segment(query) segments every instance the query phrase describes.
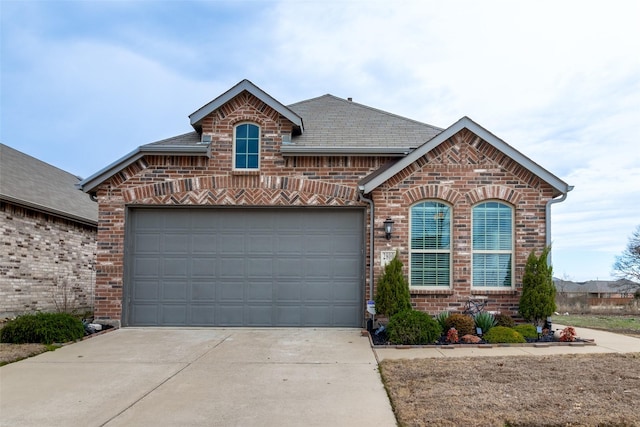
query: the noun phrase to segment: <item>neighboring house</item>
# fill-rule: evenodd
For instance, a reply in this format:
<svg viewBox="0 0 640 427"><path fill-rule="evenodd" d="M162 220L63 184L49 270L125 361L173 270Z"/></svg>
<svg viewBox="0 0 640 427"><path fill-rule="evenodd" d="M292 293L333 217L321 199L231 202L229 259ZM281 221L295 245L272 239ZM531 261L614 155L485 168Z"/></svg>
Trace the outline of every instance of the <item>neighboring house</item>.
<svg viewBox="0 0 640 427"><path fill-rule="evenodd" d="M103 321L125 325L310 326L362 326L366 318L366 301L371 299L384 262L398 252L408 278L414 307L431 313L461 309L470 297L487 297L487 309L514 315L517 311L524 265L531 250L541 251L549 242L550 204L564 200L571 187L465 116L445 130L329 95L285 106L246 79L188 116L195 131L142 146L80 183L80 188L98 200L100 212L96 288L96 315ZM382 227L393 222L389 239Z"/></svg>
<svg viewBox="0 0 640 427"><path fill-rule="evenodd" d="M36 311L88 310L92 308L95 276L94 269L98 213L97 204L74 187L81 180L75 176L0 143L0 318L8 317Z"/></svg>
<svg viewBox="0 0 640 427"><path fill-rule="evenodd" d="M605 300L608 299L614 300L632 301L634 298L634 293L639 287L637 283L625 279L621 279L614 281L608 281L594 280L583 282L575 282L558 279L554 279L557 293L568 298L585 297L592 300L597 299Z"/></svg>

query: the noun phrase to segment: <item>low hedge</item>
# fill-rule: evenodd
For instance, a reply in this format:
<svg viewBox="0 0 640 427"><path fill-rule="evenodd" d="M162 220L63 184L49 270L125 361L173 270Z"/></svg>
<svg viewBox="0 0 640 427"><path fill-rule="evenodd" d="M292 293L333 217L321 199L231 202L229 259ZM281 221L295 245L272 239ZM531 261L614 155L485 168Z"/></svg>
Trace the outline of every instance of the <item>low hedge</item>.
<svg viewBox="0 0 640 427"><path fill-rule="evenodd" d="M0 330L0 342L17 344L26 343L40 343L44 344L61 343L78 340L85 336L84 326L80 320L67 313L39 313L35 314L29 314L20 316L6 323L4 327Z"/></svg>
<svg viewBox="0 0 640 427"><path fill-rule="evenodd" d="M405 310L390 317L387 327L389 341L395 344L416 345L432 344L441 336L442 330L438 322L427 313L415 310Z"/></svg>
<svg viewBox="0 0 640 427"><path fill-rule="evenodd" d="M519 332L514 329L502 326L494 326L488 333L483 335L483 339L489 343L526 343L525 339Z"/></svg>
<svg viewBox="0 0 640 427"><path fill-rule="evenodd" d="M512 328L517 331L526 339L537 339L538 337L537 329L534 325L530 324L521 324L514 327Z"/></svg>

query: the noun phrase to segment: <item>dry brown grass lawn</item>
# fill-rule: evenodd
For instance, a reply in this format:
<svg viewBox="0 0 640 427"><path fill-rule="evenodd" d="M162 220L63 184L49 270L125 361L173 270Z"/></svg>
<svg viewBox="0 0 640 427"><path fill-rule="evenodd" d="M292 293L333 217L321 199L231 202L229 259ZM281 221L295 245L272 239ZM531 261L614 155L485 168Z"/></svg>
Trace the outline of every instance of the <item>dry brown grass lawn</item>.
<svg viewBox="0 0 640 427"><path fill-rule="evenodd" d="M395 360L383 360L379 366L400 426L636 426L640 426L640 353L626 354L602 354L549 356L458 358Z"/></svg>
<svg viewBox="0 0 640 427"><path fill-rule="evenodd" d="M18 344L0 343L0 366L9 363L27 358L47 351L47 346L43 344Z"/></svg>

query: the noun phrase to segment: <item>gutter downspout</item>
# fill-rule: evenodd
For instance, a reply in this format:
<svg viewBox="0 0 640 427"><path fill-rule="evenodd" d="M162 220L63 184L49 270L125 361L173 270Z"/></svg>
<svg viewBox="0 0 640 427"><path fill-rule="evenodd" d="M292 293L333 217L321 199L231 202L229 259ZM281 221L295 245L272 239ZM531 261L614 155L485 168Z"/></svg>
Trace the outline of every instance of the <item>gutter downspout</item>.
<svg viewBox="0 0 640 427"><path fill-rule="evenodd" d="M369 276L370 280L369 287L369 291L370 299L373 300L374 280L374 222L375 218L374 211L374 205L373 200L365 197L363 193L363 189L364 188L360 187L359 200L368 203L370 208L370 227L369 250L370 265L369 268Z"/></svg>
<svg viewBox="0 0 640 427"><path fill-rule="evenodd" d="M552 199L548 201L545 207L545 221L546 233L545 246L550 248L551 244L551 205L554 204L563 202L567 197L568 193L574 189L574 186L568 186L567 192L563 193L560 198ZM549 266L552 266L551 251L549 251L547 262Z"/></svg>

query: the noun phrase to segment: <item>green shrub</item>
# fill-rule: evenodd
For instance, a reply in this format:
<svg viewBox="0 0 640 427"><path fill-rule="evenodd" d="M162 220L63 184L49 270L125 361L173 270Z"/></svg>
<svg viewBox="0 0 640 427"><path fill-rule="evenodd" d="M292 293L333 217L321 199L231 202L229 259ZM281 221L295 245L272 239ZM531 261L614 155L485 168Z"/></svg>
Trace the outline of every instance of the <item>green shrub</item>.
<svg viewBox="0 0 640 427"><path fill-rule="evenodd" d="M481 328L483 334L486 334L492 327L496 326L496 322L495 317L491 313L485 312L479 312L474 315L474 320L476 328Z"/></svg>
<svg viewBox="0 0 640 427"><path fill-rule="evenodd" d="M446 329L446 321L450 314L448 311L443 311L445 312L441 312L436 315L435 319L440 326L443 331L447 330Z"/></svg>
<svg viewBox="0 0 640 427"><path fill-rule="evenodd" d="M442 330L439 324L429 314L415 310L405 310L391 317L387 326L389 341L396 344L415 345L430 344L435 342L442 334Z"/></svg>
<svg viewBox="0 0 640 427"><path fill-rule="evenodd" d="M50 344L55 342L62 343L76 340L84 337L84 326L80 320L67 313L38 313L20 316L6 323L4 327L0 330L0 342L7 343L37 343Z"/></svg>
<svg viewBox="0 0 640 427"><path fill-rule="evenodd" d="M408 283L403 275L402 270L403 265L396 254L394 258L385 268L384 273L381 277L378 283L375 298L374 296L376 313L386 316L390 318L397 313L411 308L410 296Z"/></svg>
<svg viewBox="0 0 640 427"><path fill-rule="evenodd" d="M525 343L526 341L524 337L517 331L511 328L506 327L502 326L494 326L488 333L483 335L484 340L490 343Z"/></svg>
<svg viewBox="0 0 640 427"><path fill-rule="evenodd" d="M520 333L524 338L534 339L538 338L537 328L534 325L530 324L522 324L515 326L513 329Z"/></svg>
<svg viewBox="0 0 640 427"><path fill-rule="evenodd" d="M519 314L526 320L541 326L545 319L553 314L556 309L556 305L555 301L556 291L553 281L552 274L552 267L548 265L547 258L551 248L546 246L538 258L533 251L528 256L522 281L522 291L519 303Z"/></svg>
<svg viewBox="0 0 640 427"><path fill-rule="evenodd" d="M515 322L511 316L504 314L499 314L495 316L496 322L496 326L503 326L507 327L512 328L515 326Z"/></svg>
<svg viewBox="0 0 640 427"><path fill-rule="evenodd" d="M458 313L452 313L446 320L446 327L443 329L448 331L452 327L457 330L460 337L470 334L472 335L475 334L475 322L472 316L464 314Z"/></svg>

